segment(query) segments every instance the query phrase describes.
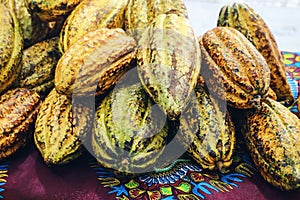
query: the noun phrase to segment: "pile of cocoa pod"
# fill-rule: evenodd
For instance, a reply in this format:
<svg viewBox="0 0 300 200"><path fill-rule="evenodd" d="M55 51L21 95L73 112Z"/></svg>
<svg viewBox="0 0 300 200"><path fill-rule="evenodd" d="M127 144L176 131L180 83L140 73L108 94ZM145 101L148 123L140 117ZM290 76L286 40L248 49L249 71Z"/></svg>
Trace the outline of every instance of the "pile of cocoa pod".
<svg viewBox="0 0 300 200"><path fill-rule="evenodd" d="M264 20L248 5L236 3L221 8L216 27L197 37L193 28L190 24L186 7L182 0L43 0L0 0L0 160L10 157L29 143L35 145L48 166L70 163L87 150L104 167L111 168L126 174L150 172L153 168L166 163L185 153L207 170L218 170L222 173L231 165L237 142L237 134L241 134L245 144L259 172L266 181L282 190L294 190L300 186L300 119L288 109L296 104L286 77L285 67L274 37Z"/></svg>

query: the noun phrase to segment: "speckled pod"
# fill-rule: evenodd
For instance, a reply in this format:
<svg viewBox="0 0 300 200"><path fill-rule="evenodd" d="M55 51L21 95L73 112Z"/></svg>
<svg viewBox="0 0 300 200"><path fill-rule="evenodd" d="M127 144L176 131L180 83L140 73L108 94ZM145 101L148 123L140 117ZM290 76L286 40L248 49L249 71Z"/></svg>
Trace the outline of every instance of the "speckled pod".
<svg viewBox="0 0 300 200"><path fill-rule="evenodd" d="M216 27L207 31L199 40L202 53L202 61L201 74L210 90L215 97L226 100L229 105L236 108L243 109L255 108L259 109L261 105L261 100L266 97L269 89L270 77L270 71L268 65L263 57L247 38L235 29L230 27Z"/></svg>
<svg viewBox="0 0 300 200"><path fill-rule="evenodd" d="M300 139L300 120L284 106L275 100L267 99L267 101L262 103L262 109L253 113L249 112L246 118L247 124L245 135L246 143L257 168L265 180L274 186L283 190L292 190L300 187L300 182Z"/></svg>
<svg viewBox="0 0 300 200"><path fill-rule="evenodd" d="M0 96L0 160L12 155L22 147L26 145L29 137L33 132L34 124L39 107L40 103L40 99L39 95L35 92L24 88L15 88L17 89L10 90Z"/></svg>
<svg viewBox="0 0 300 200"><path fill-rule="evenodd" d="M72 101L65 96L57 93L55 89L53 89L42 103L36 119L34 137L34 141L46 164L50 166L60 164L65 164L75 159L81 155L83 146L82 143L89 131L91 126L92 116L90 107L77 103L75 107L73 107Z"/></svg>
<svg viewBox="0 0 300 200"><path fill-rule="evenodd" d="M113 29L102 28L95 31L90 32L80 39L65 52L60 59L57 65L55 75L55 87L58 92L65 95L70 96L74 95L79 96L99 95L104 93L115 84L130 67L130 64L136 56L136 44L134 39L127 35L121 28Z"/></svg>
<svg viewBox="0 0 300 200"><path fill-rule="evenodd" d="M274 91L277 95L278 101L282 101L286 106L290 106L294 101L291 89L286 76L286 72L284 63L281 54L279 50L274 36L269 28L263 19L250 7L246 4L239 3L235 3L231 6L226 6L222 7L219 15L218 22L218 26L223 26L232 27L236 29L242 33L257 49L263 56L266 60L270 69L271 75L270 86Z"/></svg>
<svg viewBox="0 0 300 200"><path fill-rule="evenodd" d="M24 0L27 8L30 12L31 13L36 15L43 21L49 22L51 21L55 21L62 17L63 17L69 14L82 0L46 0L48 1L42 0Z"/></svg>
<svg viewBox="0 0 300 200"><path fill-rule="evenodd" d="M124 20L124 12L128 2L128 0L83 0L72 12L68 17L65 22L63 26L62 30L60 34L60 48L61 52L65 52L71 45L88 32L93 31L99 28L123 28Z"/></svg>
<svg viewBox="0 0 300 200"><path fill-rule="evenodd" d="M176 11L176 12L181 14L187 18L188 14L185 5L182 0L129 0L129 2L125 12L125 31L130 35L134 37L137 41L141 38L142 34L159 14L164 14L170 12Z"/></svg>
<svg viewBox="0 0 300 200"><path fill-rule="evenodd" d="M157 109L153 109L154 103L144 90L140 83L136 83L128 86L116 88L102 100L97 108L92 138L92 145L93 153L100 164L126 174L147 172L147 170L153 170L155 163L165 148L168 129L168 123L162 120L163 113L157 106Z"/></svg>
<svg viewBox="0 0 300 200"><path fill-rule="evenodd" d="M33 90L40 94L41 97L45 97L52 89L54 86L54 76L56 65L61 55L58 48L58 37L50 39L37 43L30 47L24 50L21 63L22 67L18 80L20 87L28 88Z"/></svg>
<svg viewBox="0 0 300 200"><path fill-rule="evenodd" d="M145 89L148 93L167 115L171 119L176 119L184 109L189 101L197 82L197 77L199 76L201 55L199 45L193 29L186 18L180 15L174 14L160 14L153 22L144 33L138 44L138 71L140 79Z"/></svg>
<svg viewBox="0 0 300 200"><path fill-rule="evenodd" d="M20 71L20 67L19 63L21 59L22 55L23 45L23 38L19 27L19 23L15 15L11 3L8 8L4 4L0 3L0 62L0 94L4 93L15 81Z"/></svg>
<svg viewBox="0 0 300 200"><path fill-rule="evenodd" d="M12 6L16 15L17 19L18 19L24 41L24 48L25 48L29 46L46 38L51 31L52 31L48 23L41 21L38 16L30 14L25 6L25 1L21 0L0 0L0 2L4 2L7 5L12 4Z"/></svg>
<svg viewBox="0 0 300 200"><path fill-rule="evenodd" d="M222 105L212 98L206 90L198 84L195 90L196 96L192 98L184 113L180 117L180 121L179 131L180 137L175 137L179 140L179 143L183 144L191 157L205 169L214 170L219 170L222 172L232 164L233 154L235 147L235 128L230 116L226 109L226 104Z"/></svg>

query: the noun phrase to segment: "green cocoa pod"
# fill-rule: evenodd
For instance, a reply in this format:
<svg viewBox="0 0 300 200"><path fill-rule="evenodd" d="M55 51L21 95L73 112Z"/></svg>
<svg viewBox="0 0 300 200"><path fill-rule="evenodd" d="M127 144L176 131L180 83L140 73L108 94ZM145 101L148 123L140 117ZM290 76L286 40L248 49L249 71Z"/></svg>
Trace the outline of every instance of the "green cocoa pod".
<svg viewBox="0 0 300 200"><path fill-rule="evenodd" d="M153 170L157 160L163 152L165 146L168 133L168 123L160 119L164 115L160 108L154 109L152 108L154 104L145 91L139 82L131 85L116 88L112 91L102 100L97 108L91 142L92 152L100 164L126 174L139 173L147 172Z"/></svg>
<svg viewBox="0 0 300 200"><path fill-rule="evenodd" d="M34 141L46 164L50 166L52 165L65 164L77 158L81 155L83 148L82 144L88 132L90 132L90 123L92 119L91 111L90 107L83 104L78 103L74 106L73 102L64 95L58 94L54 88L42 103L35 122Z"/></svg>
<svg viewBox="0 0 300 200"><path fill-rule="evenodd" d="M231 165L232 163L235 146L235 128L228 111L226 109L226 102L219 102L213 98L209 94L200 84L195 89L196 96L190 102L185 111L180 118L180 123L179 130L180 137L176 137L179 142L185 146L189 155L205 169L223 171Z"/></svg>
<svg viewBox="0 0 300 200"><path fill-rule="evenodd" d="M56 65L61 55L58 48L58 37L54 37L54 38L46 40L39 42L28 48L23 51L23 55L21 63L22 68L18 80L19 86L31 89L37 92L41 97L45 97L52 89L54 86L54 76Z"/></svg>
<svg viewBox="0 0 300 200"><path fill-rule="evenodd" d="M143 34L142 38L139 40L137 57L138 61L138 70L141 81L145 89L153 99L162 109L170 119L176 119L181 113L187 105L196 85L201 65L201 55L199 45L193 29L186 18L181 15L173 14L161 14L156 18Z"/></svg>
<svg viewBox="0 0 300 200"><path fill-rule="evenodd" d="M152 22L158 15L163 14L170 12L176 11L176 12L181 14L187 18L188 16L186 7L182 0L129 0L128 6L126 7L125 14L125 31L130 35L136 39L137 41L141 38L142 34L145 30Z"/></svg>

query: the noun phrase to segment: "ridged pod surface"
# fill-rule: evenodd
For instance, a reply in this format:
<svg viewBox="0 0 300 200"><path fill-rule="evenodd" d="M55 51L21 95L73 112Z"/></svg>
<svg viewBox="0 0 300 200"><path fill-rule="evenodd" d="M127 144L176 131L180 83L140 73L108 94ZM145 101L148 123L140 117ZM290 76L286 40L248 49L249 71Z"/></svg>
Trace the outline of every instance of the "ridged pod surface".
<svg viewBox="0 0 300 200"><path fill-rule="evenodd" d="M33 132L34 124L39 107L40 103L40 98L38 94L34 91L23 88L16 88L8 91L0 96L0 160L8 157L12 155L22 147L26 145L28 139Z"/></svg>
<svg viewBox="0 0 300 200"><path fill-rule="evenodd" d="M69 14L82 0L46 0L48 1L42 0L24 0L27 8L30 12L31 13L36 15L43 21L50 22L59 20L59 18L63 17Z"/></svg>
<svg viewBox="0 0 300 200"><path fill-rule="evenodd" d="M202 53L202 61L201 74L210 90L215 97L225 100L230 106L241 109L246 109L255 107L259 109L261 104L261 99L264 99L267 95L269 89L270 77L270 71L268 65L263 57L247 38L234 28L228 27L216 27L207 31L199 40Z"/></svg>
<svg viewBox="0 0 300 200"><path fill-rule="evenodd" d="M0 94L4 93L15 81L20 71L20 67L19 63L21 59L22 55L23 45L23 38L19 27L19 23L15 15L11 3L8 8L4 4L0 3L0 62Z"/></svg>
<svg viewBox="0 0 300 200"><path fill-rule="evenodd" d="M62 55L57 65L55 73L55 87L57 92L70 96L74 95L77 96L83 96L99 95L105 92L115 84L130 67L130 63L134 60L136 53L136 44L134 39L126 34L121 28L112 29L102 28L95 31L90 32L78 41Z"/></svg>
<svg viewBox="0 0 300 200"><path fill-rule="evenodd" d="M95 30L99 28L110 28L108 29L117 28L123 28L124 22L124 12L128 2L128 0L83 0L72 12L68 17L65 22L61 31L60 36L60 48L61 52L65 52L68 48L80 38L87 33Z"/></svg>
<svg viewBox="0 0 300 200"><path fill-rule="evenodd" d="M54 76L56 65L61 55L58 48L58 36L50 39L39 42L24 50L23 53L22 60L20 64L22 66L18 81L19 86L31 89L39 93L41 97L45 97L52 89L54 86Z"/></svg>
<svg viewBox="0 0 300 200"><path fill-rule="evenodd" d="M236 29L242 33L256 48L263 56L268 64L271 73L270 86L274 91L277 95L278 101L282 101L286 106L290 106L294 101L291 89L287 79L285 65L281 54L274 36L262 17L257 14L253 8L244 3L235 3L231 6L229 5L221 8L218 20L218 26L232 27Z"/></svg>
<svg viewBox="0 0 300 200"><path fill-rule="evenodd" d="M90 124L93 118L90 107L83 104L77 104L73 107L72 101L65 96L57 93L55 89L53 89L42 103L36 119L34 135L34 141L46 164L50 166L52 165L65 164L75 159L81 155L83 147L82 143L90 129L91 125Z"/></svg>
<svg viewBox="0 0 300 200"><path fill-rule="evenodd" d="M168 133L168 123L162 120L163 112L157 107L157 109L153 109L154 103L144 90L140 83L134 83L134 84L116 88L100 102L96 112L93 132L92 137L92 150L95 157L99 163L106 167L115 169L122 173L128 174L148 172L147 170L153 170L155 163L164 150Z"/></svg>
<svg viewBox="0 0 300 200"><path fill-rule="evenodd" d="M143 35L138 44L138 52L137 56L138 62L138 71L140 79L146 91L161 108L170 119L176 119L181 113L189 101L197 82L197 77L199 76L201 56L199 45L193 29L187 19L181 15L173 14L161 14L156 18L143 34Z"/></svg>
<svg viewBox="0 0 300 200"><path fill-rule="evenodd" d="M283 190L292 190L300 187L300 120L284 106L275 100L268 99L262 103L262 109L259 111L249 112L246 117L246 128L245 135L246 143L257 168L265 180L274 186Z"/></svg>
<svg viewBox="0 0 300 200"><path fill-rule="evenodd" d="M180 137L176 137L180 140L179 143L183 144L187 149L188 154L205 169L214 170L218 170L222 172L232 164L233 155L235 147L235 127L227 110L226 109L226 104L223 105L212 98L206 90L200 84L195 89L196 97L192 98L184 113L182 115L179 122L180 122L179 131Z"/></svg>
<svg viewBox="0 0 300 200"><path fill-rule="evenodd" d="M46 38L51 31L51 29L48 24L48 23L41 21L38 16L30 14L25 6L25 1L21 0L0 0L0 2L4 2L6 6L7 5L12 4L13 6L14 11L19 22L19 25L22 32L22 34L24 41L24 46L25 48L29 46Z"/></svg>
<svg viewBox="0 0 300 200"><path fill-rule="evenodd" d="M182 0L129 0L128 6L126 7L125 16L125 31L130 35L134 37L137 41L141 38L142 34L159 14L165 14L169 12L175 11L181 14L187 18L188 16L186 7Z"/></svg>

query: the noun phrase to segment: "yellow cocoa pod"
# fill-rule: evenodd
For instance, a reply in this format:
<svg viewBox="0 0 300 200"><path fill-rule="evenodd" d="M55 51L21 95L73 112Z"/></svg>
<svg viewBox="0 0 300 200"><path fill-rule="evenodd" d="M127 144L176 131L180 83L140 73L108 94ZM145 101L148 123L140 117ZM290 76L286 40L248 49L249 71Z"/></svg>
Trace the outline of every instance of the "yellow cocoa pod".
<svg viewBox="0 0 300 200"><path fill-rule="evenodd" d="M36 15L43 21L49 22L51 21L55 21L59 20L59 18L63 17L69 14L81 1L82 0L46 0L48 1L40 0L24 0L26 6L31 13Z"/></svg>
<svg viewBox="0 0 300 200"><path fill-rule="evenodd" d="M136 53L136 43L134 39L126 34L122 29L118 28L114 29L101 28L88 33L78 40L63 54L58 63L56 68L54 81L57 92L69 96L75 95L76 96L83 96L100 95L104 93L114 85L131 66L130 63L134 60Z"/></svg>
<svg viewBox="0 0 300 200"><path fill-rule="evenodd" d="M221 9L218 20L218 26L223 26L232 27L236 29L242 33L256 48L263 56L268 64L271 73L270 86L277 96L277 100L284 103L284 105L289 106L294 102L292 91L287 79L285 65L283 61L282 56L278 48L277 43L274 36L269 28L266 23L261 16L256 13L255 10L246 4L242 3L235 3L231 6L225 6Z"/></svg>
<svg viewBox="0 0 300 200"><path fill-rule="evenodd" d="M0 33L0 94L5 92L14 82L18 76L20 71L20 67L19 63L21 59L23 47L23 38L19 27L19 23L13 10L12 4L9 4L9 7L6 7L4 4L0 3L0 28L1 26Z"/></svg>
<svg viewBox="0 0 300 200"><path fill-rule="evenodd" d="M19 22L19 25L22 32L22 34L24 41L24 48L26 48L35 43L41 41L47 37L51 32L52 30L48 23L46 22L41 21L38 16L35 15L30 13L25 6L25 1L13 0L3 0L3 3L4 1L6 5L12 4L13 9Z"/></svg>
<svg viewBox="0 0 300 200"><path fill-rule="evenodd" d="M88 32L93 31L99 28L123 28L124 20L124 11L127 5L128 0L83 0L72 12L65 21L60 34L60 43L59 45L61 52L65 52L71 45Z"/></svg>
<svg viewBox="0 0 300 200"><path fill-rule="evenodd" d="M202 61L201 74L213 96L225 100L230 106L241 109L260 108L262 100L267 96L269 90L270 76L270 71L268 65L263 57L247 38L235 29L230 27L216 27L207 31L199 40L203 58Z"/></svg>
<svg viewBox="0 0 300 200"><path fill-rule="evenodd" d="M275 100L269 99L262 103L262 109L251 112L249 111L246 116L246 129L244 135L246 143L255 164L262 177L269 183L282 190L293 190L300 187L299 176L300 178L300 147L299 143L300 133L300 120L287 108Z"/></svg>

